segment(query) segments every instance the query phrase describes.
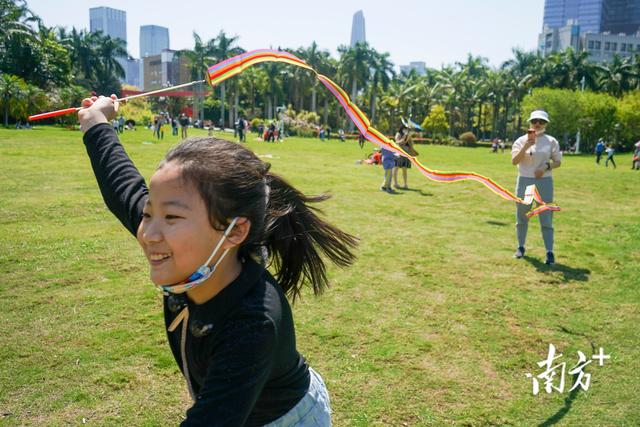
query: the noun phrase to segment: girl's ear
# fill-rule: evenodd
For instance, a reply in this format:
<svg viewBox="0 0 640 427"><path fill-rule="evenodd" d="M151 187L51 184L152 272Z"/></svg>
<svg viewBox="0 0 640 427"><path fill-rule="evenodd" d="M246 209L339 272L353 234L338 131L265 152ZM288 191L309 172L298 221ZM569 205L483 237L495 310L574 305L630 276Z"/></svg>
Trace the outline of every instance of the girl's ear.
<svg viewBox="0 0 640 427"><path fill-rule="evenodd" d="M241 245L247 237L250 231L251 223L249 219L245 217L239 217L234 227L229 233L223 246L223 248L232 248Z"/></svg>

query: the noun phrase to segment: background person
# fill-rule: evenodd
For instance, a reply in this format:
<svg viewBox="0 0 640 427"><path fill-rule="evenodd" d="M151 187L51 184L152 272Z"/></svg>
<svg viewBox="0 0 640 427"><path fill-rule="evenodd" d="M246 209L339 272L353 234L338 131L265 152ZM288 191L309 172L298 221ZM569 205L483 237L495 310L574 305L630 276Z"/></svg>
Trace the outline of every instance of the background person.
<svg viewBox="0 0 640 427"><path fill-rule="evenodd" d="M403 156L398 156L396 159L396 166L393 171L393 175L394 187L400 189L408 189L407 173L407 169L411 168L411 163L409 159ZM413 141L409 129L402 125L399 129L395 136L395 141L405 153L414 156L418 154L413 147ZM401 188L398 184L398 170L401 170L404 184Z"/></svg>
<svg viewBox="0 0 640 427"><path fill-rule="evenodd" d="M530 128L527 133L516 140L512 148L512 164L518 166L518 176L516 186L516 193L519 198L524 198L526 186L535 184L543 201L547 203L553 202L554 188L552 173L553 169L561 166L561 153L558 141L553 137L545 133L546 127L549 122L548 114L542 110L537 110L532 112L529 118ZM526 215L532 206L516 203L516 227L518 247L514 255L515 259L524 257L529 219ZM553 250L554 240L554 233L551 211L546 211L539 214L542 235L546 251L546 264L551 265L555 263L555 258Z"/></svg>
<svg viewBox="0 0 640 427"><path fill-rule="evenodd" d="M605 161L605 167L609 167L608 166L610 160L612 164L614 169L616 169L616 165L614 159L615 150L611 144L607 144L606 147L605 151L607 155L607 157Z"/></svg>

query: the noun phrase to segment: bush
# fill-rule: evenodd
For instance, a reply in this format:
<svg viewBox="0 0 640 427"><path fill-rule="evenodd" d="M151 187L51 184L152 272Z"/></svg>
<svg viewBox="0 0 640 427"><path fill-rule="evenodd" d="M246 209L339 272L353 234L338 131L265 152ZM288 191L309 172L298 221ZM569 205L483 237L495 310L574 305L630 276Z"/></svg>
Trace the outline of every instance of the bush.
<svg viewBox="0 0 640 427"><path fill-rule="evenodd" d="M475 135L471 132L469 131L463 133L459 136L459 140L462 142L462 146L467 146L471 147L476 146L477 139Z"/></svg>

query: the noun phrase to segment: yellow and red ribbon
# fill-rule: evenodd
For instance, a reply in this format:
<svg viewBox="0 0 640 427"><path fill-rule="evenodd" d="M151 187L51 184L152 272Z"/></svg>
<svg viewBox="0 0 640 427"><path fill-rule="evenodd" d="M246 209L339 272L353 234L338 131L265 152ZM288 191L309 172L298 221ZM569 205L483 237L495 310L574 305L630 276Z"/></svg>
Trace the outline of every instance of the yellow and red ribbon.
<svg viewBox="0 0 640 427"><path fill-rule="evenodd" d="M552 203L545 203L540 196L534 185L528 186L524 199L519 198L510 191L488 178L473 172L443 172L429 169L425 166L415 157L408 154L393 141L371 126L369 119L350 99L344 90L329 78L319 73L307 64L303 60L288 52L268 49L260 49L237 55L212 66L208 68L207 79L211 86L215 86L227 79L236 75L256 64L264 62L279 62L294 65L311 71L316 77L332 94L340 103L349 117L365 138L374 144L398 154L409 159L425 177L433 181L447 183L468 180L479 182L502 198L519 203L529 205L536 201L539 205L526 215L531 217L546 211L559 211L560 207Z"/></svg>

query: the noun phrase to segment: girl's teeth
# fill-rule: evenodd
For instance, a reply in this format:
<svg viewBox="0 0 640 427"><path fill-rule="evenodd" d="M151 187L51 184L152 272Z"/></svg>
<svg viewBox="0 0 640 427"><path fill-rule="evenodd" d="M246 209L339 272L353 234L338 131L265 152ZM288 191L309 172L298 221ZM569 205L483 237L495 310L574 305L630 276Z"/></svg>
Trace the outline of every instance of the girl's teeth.
<svg viewBox="0 0 640 427"><path fill-rule="evenodd" d="M169 257L169 255L164 254L162 255L151 255L150 258L153 261L157 261L162 260Z"/></svg>

